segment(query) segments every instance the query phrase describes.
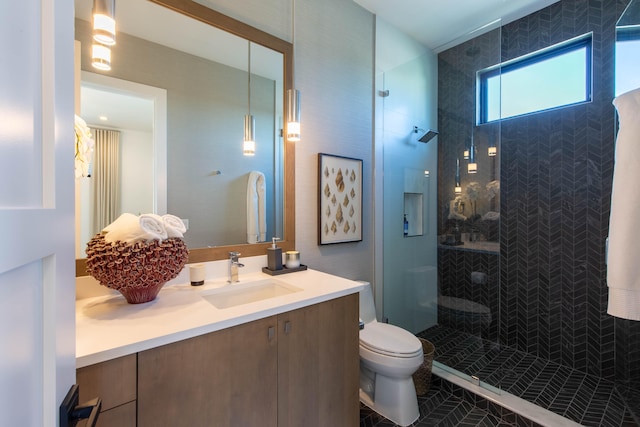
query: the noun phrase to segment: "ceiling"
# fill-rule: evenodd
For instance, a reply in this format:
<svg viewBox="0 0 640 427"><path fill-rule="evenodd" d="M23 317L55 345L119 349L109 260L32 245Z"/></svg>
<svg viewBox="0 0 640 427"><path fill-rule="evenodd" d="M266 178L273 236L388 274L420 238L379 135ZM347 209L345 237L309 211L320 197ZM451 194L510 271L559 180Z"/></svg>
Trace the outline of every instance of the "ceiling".
<svg viewBox="0 0 640 427"><path fill-rule="evenodd" d="M484 32L520 18L558 1L557 0L394 0L353 0L380 18L418 41L437 53L454 46Z"/></svg>

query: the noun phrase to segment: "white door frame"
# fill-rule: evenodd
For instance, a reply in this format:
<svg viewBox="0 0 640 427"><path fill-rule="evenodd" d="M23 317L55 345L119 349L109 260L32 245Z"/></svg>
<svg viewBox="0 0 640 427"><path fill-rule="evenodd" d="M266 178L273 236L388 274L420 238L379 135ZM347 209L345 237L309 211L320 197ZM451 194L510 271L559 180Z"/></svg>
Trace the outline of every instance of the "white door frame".
<svg viewBox="0 0 640 427"><path fill-rule="evenodd" d="M3 425L57 427L59 406L75 379L75 272L74 249L74 74L73 33L74 13L72 0L22 0L18 2L3 2L0 18L0 39L4 41L0 53L5 59L0 67L0 180L0 225L2 232L0 243L0 409Z"/></svg>

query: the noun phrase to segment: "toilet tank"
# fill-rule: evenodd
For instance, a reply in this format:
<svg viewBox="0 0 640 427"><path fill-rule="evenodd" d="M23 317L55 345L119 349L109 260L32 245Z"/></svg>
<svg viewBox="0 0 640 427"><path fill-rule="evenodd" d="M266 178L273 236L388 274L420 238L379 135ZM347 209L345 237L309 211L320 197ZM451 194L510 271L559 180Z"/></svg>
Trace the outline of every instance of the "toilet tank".
<svg viewBox="0 0 640 427"><path fill-rule="evenodd" d="M357 281L363 284L364 288L360 291L359 296L360 309L359 310L360 319L366 324L376 320L376 313L374 301L372 288L370 283L365 281Z"/></svg>

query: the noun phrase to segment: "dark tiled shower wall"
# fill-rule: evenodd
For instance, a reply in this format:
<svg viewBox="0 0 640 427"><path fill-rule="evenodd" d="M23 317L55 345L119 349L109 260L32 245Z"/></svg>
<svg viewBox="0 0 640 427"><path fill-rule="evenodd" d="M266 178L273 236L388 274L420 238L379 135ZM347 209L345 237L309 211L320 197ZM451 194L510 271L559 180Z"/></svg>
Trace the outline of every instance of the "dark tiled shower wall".
<svg viewBox="0 0 640 427"><path fill-rule="evenodd" d="M499 175L501 182L499 339L502 343L570 367L640 389L640 323L615 318L606 314L607 296L604 242L607 235L614 153L615 111L613 107L615 23L626 6L627 0L563 0L504 27L499 34L501 41L501 60L505 61L588 32L593 32L593 102L503 121L500 130L487 128L486 134L500 139ZM439 125L440 135L439 168L440 232L446 232L446 215L451 194L455 161L461 141L469 141L465 117L473 117L475 94L475 70L495 63L495 46L490 46L497 30L441 53L439 57ZM476 132L483 132L481 125Z"/></svg>
<svg viewBox="0 0 640 427"><path fill-rule="evenodd" d="M498 305L499 301L498 280L499 275L498 266L498 254L485 252L462 250L457 247L440 247L438 251L438 275L439 295L454 297L477 303L489 308L491 315L491 323L487 326L481 322L463 321L447 324L447 318L439 313L438 320L440 325L448 326L495 342L498 338ZM471 272L478 272L486 275L486 281L482 283L472 283Z"/></svg>

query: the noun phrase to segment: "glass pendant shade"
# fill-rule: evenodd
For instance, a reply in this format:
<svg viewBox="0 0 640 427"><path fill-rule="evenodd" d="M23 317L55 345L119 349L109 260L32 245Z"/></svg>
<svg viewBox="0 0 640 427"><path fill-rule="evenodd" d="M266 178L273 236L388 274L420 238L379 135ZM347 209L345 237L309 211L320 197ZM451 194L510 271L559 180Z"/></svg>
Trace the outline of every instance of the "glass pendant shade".
<svg viewBox="0 0 640 427"><path fill-rule="evenodd" d="M295 89L288 89L287 94L287 140L295 142L300 140L300 92Z"/></svg>
<svg viewBox="0 0 640 427"><path fill-rule="evenodd" d="M107 46L115 45L116 41L115 3L115 0L94 0L93 9L93 36L94 40Z"/></svg>
<svg viewBox="0 0 640 427"><path fill-rule="evenodd" d="M244 115L244 133L243 154L246 156L255 156L255 120L252 115Z"/></svg>
<svg viewBox="0 0 640 427"><path fill-rule="evenodd" d="M469 150L467 149L463 151L463 159L467 160L468 158L469 160Z"/></svg>
<svg viewBox="0 0 640 427"><path fill-rule="evenodd" d="M488 156L493 157L495 157L497 154L497 147L495 146L489 146L488 149Z"/></svg>
<svg viewBox="0 0 640 427"><path fill-rule="evenodd" d="M92 65L93 67L103 71L107 71L111 70L111 51L109 47L99 44L92 44Z"/></svg>
<svg viewBox="0 0 640 427"><path fill-rule="evenodd" d="M478 166L476 162L476 150L472 140L469 152L469 156L468 171L469 174L473 174L477 173L477 170Z"/></svg>

